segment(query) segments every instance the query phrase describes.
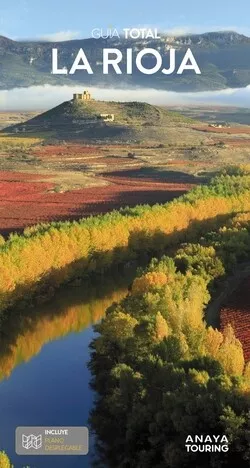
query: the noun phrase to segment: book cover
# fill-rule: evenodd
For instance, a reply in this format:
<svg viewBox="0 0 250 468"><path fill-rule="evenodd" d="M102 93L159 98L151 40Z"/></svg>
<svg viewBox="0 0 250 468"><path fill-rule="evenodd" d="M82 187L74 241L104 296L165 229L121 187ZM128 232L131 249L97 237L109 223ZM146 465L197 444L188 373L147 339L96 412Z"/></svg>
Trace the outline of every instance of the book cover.
<svg viewBox="0 0 250 468"><path fill-rule="evenodd" d="M178 2L140 0L121 3L113 0L89 2L57 0L52 1L10 0L0 4L0 468L197 468L250 467L249 397L250 390L250 31L247 20L250 10L247 2Z"/></svg>

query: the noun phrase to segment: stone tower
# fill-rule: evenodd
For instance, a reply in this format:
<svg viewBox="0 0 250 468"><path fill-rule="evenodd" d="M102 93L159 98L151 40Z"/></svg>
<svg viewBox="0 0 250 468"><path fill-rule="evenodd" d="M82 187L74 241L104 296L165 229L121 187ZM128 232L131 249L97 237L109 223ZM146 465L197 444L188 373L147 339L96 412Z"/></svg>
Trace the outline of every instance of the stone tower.
<svg viewBox="0 0 250 468"><path fill-rule="evenodd" d="M83 93L77 93L73 94L73 98L74 102L75 100L78 101L76 100L84 101L88 101L92 100L91 95L88 91L85 90Z"/></svg>

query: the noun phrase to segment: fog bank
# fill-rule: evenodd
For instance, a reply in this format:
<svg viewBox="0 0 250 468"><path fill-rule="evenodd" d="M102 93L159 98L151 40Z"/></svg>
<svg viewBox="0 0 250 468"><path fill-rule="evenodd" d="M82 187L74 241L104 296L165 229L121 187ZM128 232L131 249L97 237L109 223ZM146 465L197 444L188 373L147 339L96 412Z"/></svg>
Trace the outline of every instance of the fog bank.
<svg viewBox="0 0 250 468"><path fill-rule="evenodd" d="M250 108L250 85L245 88L228 89L216 91L182 93L144 88L122 89L87 87L95 99L99 100L122 101L144 101L151 104L160 105L222 105L248 107ZM12 90L0 91L0 111L45 110L60 104L62 102L71 99L74 92L81 92L85 85L79 86L57 86L46 85L42 86L37 86L26 88L17 88Z"/></svg>

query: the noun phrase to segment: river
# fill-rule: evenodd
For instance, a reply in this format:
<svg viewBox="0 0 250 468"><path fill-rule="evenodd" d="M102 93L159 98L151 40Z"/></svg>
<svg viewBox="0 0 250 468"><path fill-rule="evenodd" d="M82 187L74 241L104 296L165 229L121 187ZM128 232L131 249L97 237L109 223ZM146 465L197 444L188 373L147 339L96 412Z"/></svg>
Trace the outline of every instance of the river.
<svg viewBox="0 0 250 468"><path fill-rule="evenodd" d="M93 435L90 438L90 450L88 456L19 456L15 454L15 430L17 426L88 426L88 416L93 403L93 394L89 387L90 375L87 366L89 359L89 345L94 335L93 324L101 319L109 305L125 296L132 275L125 275L101 280L97 287L72 287L60 292L48 303L27 311L18 311L1 326L0 335L0 450L4 450L10 458L15 468L21 468L27 465L31 468L80 468L90 467L94 451Z"/></svg>
<svg viewBox="0 0 250 468"><path fill-rule="evenodd" d="M47 303L31 309L15 310L0 326L0 451L4 450L10 458L15 468L85 468L90 467L95 452L93 436L90 437L90 450L88 456L18 456L15 452L15 429L19 426L88 426L89 412L93 404L93 393L89 387L90 375L87 365L90 358L89 345L95 334L92 326L103 317L107 308L115 301L119 301L127 294L128 288L135 274L135 266L125 274L117 272L95 280L96 286L90 283L76 287L66 287L58 291L54 298ZM206 318L210 324L217 325L219 310L221 306L221 295L219 289L217 296L207 309ZM223 287L223 291L233 288L228 278L228 288ZM249 263L246 268L241 270L249 274ZM235 274L231 279L237 284Z"/></svg>

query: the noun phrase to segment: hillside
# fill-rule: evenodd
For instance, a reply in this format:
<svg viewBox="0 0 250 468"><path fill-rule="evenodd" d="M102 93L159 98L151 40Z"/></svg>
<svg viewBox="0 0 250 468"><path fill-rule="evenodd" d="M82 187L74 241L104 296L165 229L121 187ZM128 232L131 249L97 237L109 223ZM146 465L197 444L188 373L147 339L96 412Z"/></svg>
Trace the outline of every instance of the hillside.
<svg viewBox="0 0 250 468"><path fill-rule="evenodd" d="M126 40L122 38L72 40L63 42L17 42L0 35L0 89L11 89L15 87L25 87L47 83L54 84L78 84L106 86L139 86L178 91L195 91L221 89L228 87L243 87L248 85L250 81L250 38L234 32L214 32L204 34L181 36L175 37L166 35L162 35L160 39L140 40ZM110 47L119 48L124 54L126 48L132 47L135 61L136 52L146 47L152 47L158 50L164 58L164 66L169 66L168 49L176 48L176 63L179 64L182 59L187 48L191 48L202 71L202 75L196 75L192 72L187 72L182 75L172 75L166 76L159 72L153 75L143 75L134 67L133 75L126 75L123 69L123 75L112 73L103 76L102 69L102 51L104 47ZM63 66L72 67L72 57L76 56L79 48L83 48L94 72L93 76L78 70L75 75L61 76L51 75L51 48L58 48L60 58ZM152 66L152 57L145 57L144 65L147 67Z"/></svg>
<svg viewBox="0 0 250 468"><path fill-rule="evenodd" d="M81 138L85 140L99 142L103 141L115 143L116 142L137 143L151 141L158 143L166 140L168 136L168 128L175 126L186 126L190 119L182 116L176 112L168 111L162 108L145 103L135 102L110 102L90 100L91 101L76 101L72 100L66 102L23 123L12 126L4 130L4 132L28 134L44 132L59 138ZM101 115L113 116L114 121L106 121Z"/></svg>

